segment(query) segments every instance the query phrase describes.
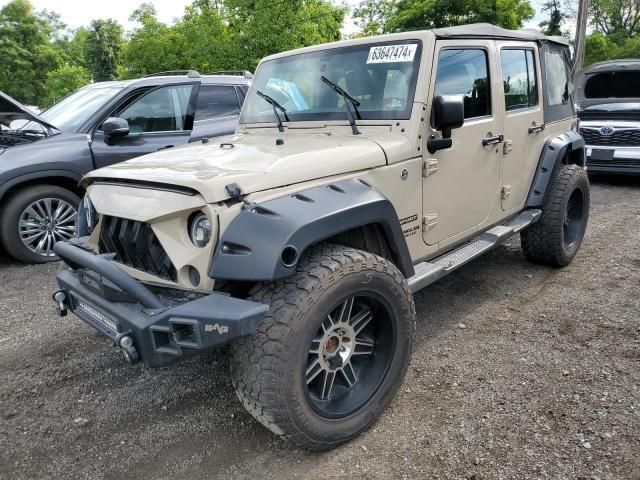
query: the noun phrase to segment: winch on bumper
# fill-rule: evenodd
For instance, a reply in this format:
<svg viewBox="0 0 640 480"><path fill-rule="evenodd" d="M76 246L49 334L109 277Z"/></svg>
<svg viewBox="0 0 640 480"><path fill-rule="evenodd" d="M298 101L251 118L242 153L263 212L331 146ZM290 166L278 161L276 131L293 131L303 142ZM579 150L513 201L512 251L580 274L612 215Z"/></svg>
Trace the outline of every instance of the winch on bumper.
<svg viewBox="0 0 640 480"><path fill-rule="evenodd" d="M155 367L171 363L182 357L224 345L234 338L254 333L269 308L263 304L230 297L220 293L186 293L196 299L184 300L185 292L166 288L166 294L156 294L114 264L109 256L97 255L71 243L58 242L53 250L67 264L56 274L60 289L53 295L60 315L65 316L67 308L94 328L112 339L121 347L126 358L133 363L141 359L147 366Z"/></svg>

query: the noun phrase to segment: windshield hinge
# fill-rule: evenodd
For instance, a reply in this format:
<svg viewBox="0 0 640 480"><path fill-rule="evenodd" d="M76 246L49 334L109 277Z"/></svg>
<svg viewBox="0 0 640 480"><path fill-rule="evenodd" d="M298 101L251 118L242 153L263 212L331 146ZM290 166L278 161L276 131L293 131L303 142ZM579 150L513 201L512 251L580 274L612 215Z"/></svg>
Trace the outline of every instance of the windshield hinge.
<svg viewBox="0 0 640 480"><path fill-rule="evenodd" d="M434 159L427 159L423 161L423 177L427 177L434 174L438 171L438 160Z"/></svg>
<svg viewBox="0 0 640 480"><path fill-rule="evenodd" d="M426 231L433 229L438 223L438 215L435 213L431 214L428 214L424 216L423 221L423 229Z"/></svg>

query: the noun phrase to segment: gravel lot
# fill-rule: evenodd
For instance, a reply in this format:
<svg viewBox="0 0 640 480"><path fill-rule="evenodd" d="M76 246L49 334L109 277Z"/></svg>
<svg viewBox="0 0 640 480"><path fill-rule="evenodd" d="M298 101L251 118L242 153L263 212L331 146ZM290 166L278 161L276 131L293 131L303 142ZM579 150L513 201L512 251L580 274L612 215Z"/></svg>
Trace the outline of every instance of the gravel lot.
<svg viewBox="0 0 640 480"><path fill-rule="evenodd" d="M544 478L563 479L640 479L640 180L610 180L594 182L590 225L581 252L571 267L556 271L525 262L517 238L415 296L418 314L417 340L412 365L399 395L373 429L332 453L312 454L285 446L245 413L231 389L224 352L217 352L168 368L154 370L126 365L117 349L74 317L57 318L50 299L57 265L23 266L0 256L0 478L180 478L189 475L195 478L431 478L490 479Z"/></svg>

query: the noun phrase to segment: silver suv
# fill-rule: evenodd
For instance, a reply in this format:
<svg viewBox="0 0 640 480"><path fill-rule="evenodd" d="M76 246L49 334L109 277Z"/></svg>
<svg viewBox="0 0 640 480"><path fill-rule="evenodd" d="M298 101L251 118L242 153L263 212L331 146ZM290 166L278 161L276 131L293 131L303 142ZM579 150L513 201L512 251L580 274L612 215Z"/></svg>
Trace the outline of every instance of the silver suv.
<svg viewBox="0 0 640 480"><path fill-rule="evenodd" d="M576 81L580 123L580 133L585 139L587 151L587 163L589 172L595 172L622 174L640 174L640 59L608 61L597 63L579 73Z"/></svg>

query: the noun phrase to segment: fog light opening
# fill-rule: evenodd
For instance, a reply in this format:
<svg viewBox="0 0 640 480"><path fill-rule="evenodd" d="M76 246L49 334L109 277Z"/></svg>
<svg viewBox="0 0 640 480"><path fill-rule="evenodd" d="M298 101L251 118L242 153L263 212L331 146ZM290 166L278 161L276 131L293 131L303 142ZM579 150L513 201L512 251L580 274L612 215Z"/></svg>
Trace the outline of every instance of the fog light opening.
<svg viewBox="0 0 640 480"><path fill-rule="evenodd" d="M201 279L199 272L196 268L190 265L186 267L187 271L187 273L190 283L195 287L199 287Z"/></svg>

